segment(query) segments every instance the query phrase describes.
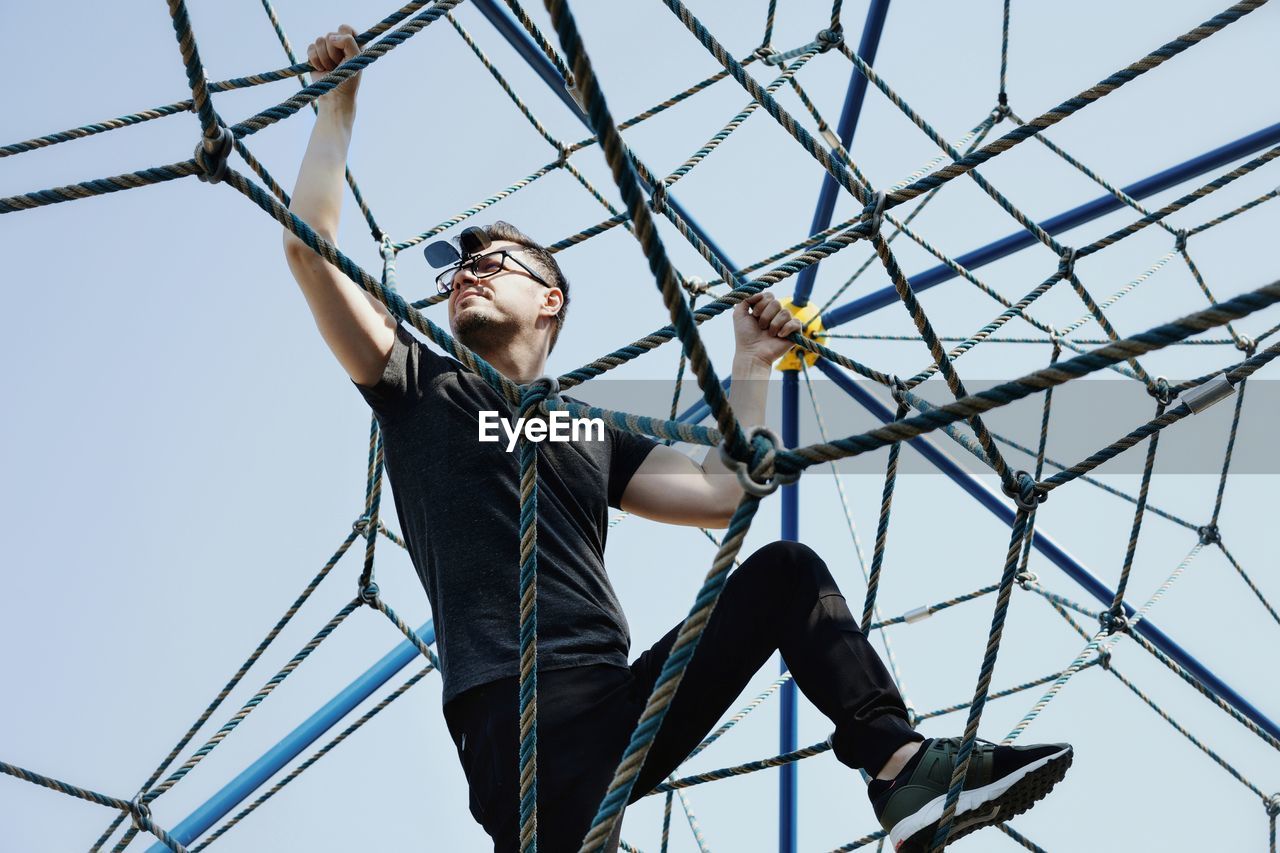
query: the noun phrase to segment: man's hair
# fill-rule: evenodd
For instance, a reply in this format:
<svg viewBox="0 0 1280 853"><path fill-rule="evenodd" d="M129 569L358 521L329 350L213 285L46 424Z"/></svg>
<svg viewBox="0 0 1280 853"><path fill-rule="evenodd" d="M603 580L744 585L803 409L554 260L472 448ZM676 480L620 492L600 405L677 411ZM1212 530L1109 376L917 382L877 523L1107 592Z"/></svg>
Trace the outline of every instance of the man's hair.
<svg viewBox="0 0 1280 853"><path fill-rule="evenodd" d="M553 350L564 324L570 298L568 282L554 256L543 246L506 221L498 220L484 228L491 240L501 240L515 243L525 247L529 250L525 255L533 257L542 271L548 275L548 283L560 289L563 295L563 300L559 311L555 317L555 324L552 330L549 351Z"/></svg>

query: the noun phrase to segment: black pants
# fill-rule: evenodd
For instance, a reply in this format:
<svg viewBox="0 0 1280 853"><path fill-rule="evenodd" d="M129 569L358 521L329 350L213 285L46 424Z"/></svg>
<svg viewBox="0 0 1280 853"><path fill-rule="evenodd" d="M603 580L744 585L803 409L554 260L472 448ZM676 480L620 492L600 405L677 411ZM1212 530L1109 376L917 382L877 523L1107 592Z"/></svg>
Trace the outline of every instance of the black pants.
<svg viewBox="0 0 1280 853"><path fill-rule="evenodd" d="M800 691L834 723L833 751L839 762L875 774L899 747L922 738L909 726L902 700L882 662L860 629L823 560L811 549L797 542L777 541L758 550L730 575L630 796L633 803L669 775L712 729L775 650L779 649ZM543 853L578 850L679 630L679 624L629 666L596 665L538 672L538 844ZM468 780L471 811L502 853L519 850L517 678L508 678L467 690L446 705L445 716Z"/></svg>

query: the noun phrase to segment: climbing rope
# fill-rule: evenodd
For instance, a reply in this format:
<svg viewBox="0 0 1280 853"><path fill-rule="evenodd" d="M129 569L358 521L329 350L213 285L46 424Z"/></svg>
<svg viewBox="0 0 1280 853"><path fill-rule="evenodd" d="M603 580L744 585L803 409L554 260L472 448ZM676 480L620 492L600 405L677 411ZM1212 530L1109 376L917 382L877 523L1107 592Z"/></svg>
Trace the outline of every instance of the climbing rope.
<svg viewBox="0 0 1280 853"><path fill-rule="evenodd" d="M604 419L618 429L717 448L745 489L581 848L603 850L634 791L634 784L763 498L813 466L889 447L869 570L842 487L839 494L867 586L861 628L881 634L895 681L902 682L885 628L910 625L955 606L994 595L991 623L971 700L912 716L914 722L961 711L969 712L933 850L945 848L986 703L1048 684L1049 688L1005 739L1018 737L1076 674L1101 666L1265 803L1273 852L1280 795L1268 796L1115 670L1112 650L1126 636L1275 750L1280 743L1149 639L1146 616L1207 546L1215 546L1278 625L1280 614L1225 545L1219 521L1249 377L1280 355L1280 345L1258 346L1280 326L1249 339L1232 324L1280 301L1280 281L1219 301L1187 248L1189 239L1279 196L1275 189L1193 228L1174 228L1167 218L1279 158L1276 146L1153 211L1046 137L1043 131L1243 18L1267 0L1243 0L1028 122L1011 110L1007 88L1011 2L1004 1L997 106L954 145L923 118L844 40L840 0L833 2L829 23L808 42L781 50L773 47L777 3L770 0L761 45L738 60L679 0L662 1L723 69L625 121L615 122L567 2L546 0L560 46L558 51L515 0L505 5L562 82L591 130L588 137L569 144L551 132L452 12L461 0L410 2L357 37L361 52L309 83L270 0L261 2L291 66L225 81L208 81L185 0L167 0L191 98L1 147L2 158L186 112L196 114L201 134L191 159L0 199L3 214L190 177L237 190L368 293L491 386L522 417L560 411ZM349 169L345 176L384 261L381 277L372 276L288 209L289 197L244 142L248 137L296 113L443 17L554 154L547 164L424 231L398 241L382 230ZM670 319L669 325L571 372L518 386L422 314L438 297L408 303L398 292L396 256L563 169L609 216L549 246L558 253L620 226L636 236ZM822 306L821 315L877 260L917 330L916 336L795 334L796 353L851 371L885 388L898 405L884 427L831 439L813 398L822 440L805 447L784 447L772 433L739 422L697 328L745 299L863 241L871 254ZM184 842L151 820L150 805L190 773L350 616L364 606L383 614L427 665L191 849L205 849L440 665L429 644L382 599L375 575L375 548L380 534L403 549L404 541L379 520L384 468L382 438L376 419L370 425L364 506L343 542L130 800L112 797L0 762L0 772L111 808L119 813L91 848L100 851L129 820L116 852L144 831L172 850L185 850ZM991 469L1014 507L1010 537L998 582L887 619L876 599L886 573L891 514L902 444L935 431L945 434ZM862 207L859 214L739 269L705 238L672 190L758 111L766 113ZM1041 505L1056 488L1074 480L1090 483L1135 505L1128 542L1110 605L1098 612L1044 587L1029 567ZM1054 253L1058 269L1014 302L974 275L971 260L949 257L909 226L947 183L966 174L1021 228L1020 234ZM876 190L798 78L821 53L844 58L943 153L886 190ZM1024 214L977 169L1031 137L1140 217L1079 248L1060 244L1054 230ZM519 652L519 812L521 851L537 850L537 445L520 443ZM1073 466L1046 456L1054 387L1105 368L1141 382L1156 400L1155 417ZM1212 511L1203 525L1148 504L1162 430L1234 394L1236 401ZM174 770L169 769L360 536L366 541L355 594L285 665ZM652 171L620 134L730 77L744 88L751 100L668 174ZM1043 599L1087 641L1066 668L1009 688L991 689L1015 588ZM675 338L682 344L670 414L662 418L610 410L560 398L559 393L612 370ZM902 234L1002 307L999 314L971 335L942 337L936 331L890 244ZM1209 306L1125 338L1105 313L1177 256ZM1174 239L1173 247L1127 284L1099 302L1079 276L1079 262L1155 224ZM1148 512L1196 533L1190 553L1138 610L1125 602ZM1051 344L1049 366L980 392L969 393L954 363L981 343ZM684 788L786 765L831 751L830 740L785 753L663 782L643 795L665 793L661 847L667 850L674 799L678 797L699 849L707 847ZM1233 344L1243 359L1177 386L1146 372L1138 357L1170 346ZM932 360L905 380L828 347L839 338L923 342ZM302 86L293 97L234 124L225 124L213 106L213 94L292 79ZM1040 437L1034 450L987 429L983 414L1043 391ZM1099 466L1145 440L1147 451L1136 497L1089 476ZM1029 314L1032 304L1064 283L1086 309L1080 320L1058 328ZM708 282L680 272L657 230L662 216L720 278ZM575 154L599 144L623 204L619 208L570 161ZM679 416L680 382L691 371L715 428ZM788 683L786 674L710 734L692 753L698 755ZM938 373L954 400L932 405L912 391ZM793 90L817 129L816 137L776 99L785 86ZM1015 318L1044 333L1044 337L992 336ZM1006 460L1001 446L1034 458L1034 473L1018 470ZM746 69L753 63L781 70L763 86ZM999 829L1027 850L1043 849L1004 823ZM838 849L853 850L885 839L875 831ZM243 159L261 186L229 165L233 153ZM697 299L718 285L729 288L699 309ZM1098 620L1098 631L1084 631L1072 613ZM1014 127L989 143L986 137L1006 118ZM920 201L900 220L891 209L919 197ZM1104 337L1075 336L1090 321ZM1221 326L1226 338L1200 336Z"/></svg>

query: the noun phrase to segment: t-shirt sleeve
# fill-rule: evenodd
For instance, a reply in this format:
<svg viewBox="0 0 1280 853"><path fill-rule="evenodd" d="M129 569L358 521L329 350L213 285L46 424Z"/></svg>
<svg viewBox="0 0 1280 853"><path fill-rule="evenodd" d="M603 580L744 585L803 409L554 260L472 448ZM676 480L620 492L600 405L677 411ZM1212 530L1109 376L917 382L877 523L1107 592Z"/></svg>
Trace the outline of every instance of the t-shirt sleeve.
<svg viewBox="0 0 1280 853"><path fill-rule="evenodd" d="M398 323L392 348L383 373L375 385L367 386L351 381L375 413L381 418L395 417L412 408L427 396L431 381L444 367L445 359L432 352L412 335L403 324Z"/></svg>
<svg viewBox="0 0 1280 853"><path fill-rule="evenodd" d="M610 434L613 445L608 488L608 505L619 509L622 496L630 480L653 448L660 443L648 436L617 429L610 426L606 428Z"/></svg>

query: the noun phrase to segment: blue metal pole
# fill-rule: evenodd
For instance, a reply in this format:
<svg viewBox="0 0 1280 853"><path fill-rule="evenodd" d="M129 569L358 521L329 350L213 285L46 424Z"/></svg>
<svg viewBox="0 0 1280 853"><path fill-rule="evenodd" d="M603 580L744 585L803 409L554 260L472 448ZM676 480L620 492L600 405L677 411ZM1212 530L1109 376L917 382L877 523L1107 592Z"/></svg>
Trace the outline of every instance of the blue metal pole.
<svg viewBox="0 0 1280 853"><path fill-rule="evenodd" d="M855 68L852 72L837 130L840 139L845 150L850 150L867 88L867 79ZM890 0L871 0L857 53L869 65L873 67ZM809 234L816 234L829 227L840 187L830 174L825 173ZM818 263L801 271L793 297L794 304L801 307L808 303L815 281Z"/></svg>
<svg viewBox="0 0 1280 853"><path fill-rule="evenodd" d="M526 62L561 100L565 102L588 130L593 132L585 113L569 94L563 78L518 22L492 0L474 0L474 4ZM738 269L719 245L700 226L673 194L668 194L665 201L688 225L690 229L704 244L732 270ZM652 192L653 187L637 175L648 191Z"/></svg>
<svg viewBox="0 0 1280 853"><path fill-rule="evenodd" d="M1269 146L1280 144L1280 122L1125 187L1123 191L1133 198L1142 199L1212 170L1219 168ZM1059 234L1123 207L1123 203L1108 194L1041 222L1040 227L1050 234ZM830 329L899 301L894 287L888 286L827 312L822 316L823 327ZM955 259L962 266L971 270L1007 256L1035 243L1035 238L1024 229ZM908 280L916 294L947 281L957 275L948 267L941 264Z"/></svg>
<svg viewBox="0 0 1280 853"><path fill-rule="evenodd" d="M791 763L781 767L779 794L779 853L797 853L797 817L798 783L797 764ZM799 442L798 415L799 390L798 370L783 371L782 428L782 442L786 448L796 448ZM796 687L793 679L782 686L780 697L781 705L779 754L788 753L797 749L798 734L797 725L798 708ZM781 490L781 540L799 541L798 516L799 488L797 483L783 486ZM785 674L787 667L783 660L780 671Z"/></svg>
<svg viewBox="0 0 1280 853"><path fill-rule="evenodd" d="M1280 727L1161 630L1148 618L1144 617L1134 629L1190 673L1209 690L1274 737L1280 738ZM942 472L1006 524L1013 524L1015 512L1007 499L963 469L924 436L909 440L911 445ZM1033 544L1036 549L1106 607L1110 607L1115 593L1059 545L1038 524L1034 532ZM818 368L857 401L884 423L893 421L893 413L873 395L836 366L820 358ZM1132 615L1134 609L1125 603L1125 615Z"/></svg>
<svg viewBox="0 0 1280 853"><path fill-rule="evenodd" d="M186 847L229 813L378 689L421 654L412 643L405 640L393 649L287 735L170 831L171 835ZM418 634L428 645L435 641L433 621L429 621L418 629ZM168 849L163 843L157 842L148 849L148 853L167 853Z"/></svg>

